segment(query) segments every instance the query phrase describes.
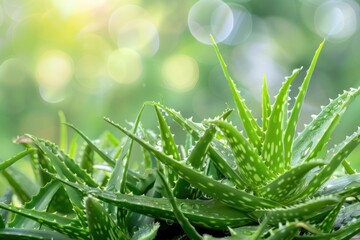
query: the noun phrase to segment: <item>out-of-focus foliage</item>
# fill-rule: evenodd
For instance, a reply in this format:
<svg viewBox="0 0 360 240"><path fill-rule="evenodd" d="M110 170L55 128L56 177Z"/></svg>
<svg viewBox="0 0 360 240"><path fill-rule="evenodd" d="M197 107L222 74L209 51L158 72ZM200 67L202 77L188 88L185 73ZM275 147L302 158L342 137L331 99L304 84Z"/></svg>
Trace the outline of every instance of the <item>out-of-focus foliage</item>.
<svg viewBox="0 0 360 240"><path fill-rule="evenodd" d="M266 74L271 95L278 89L285 75L289 75L288 69L309 65L308 57L323 38L328 38L326 48L309 88L302 115L308 116L319 111L318 106L326 104L329 96L336 97L339 90L358 86L360 81L360 36L358 28L360 16L360 6L355 0L332 0L266 1L232 0L169 1L161 0L0 0L0 159L6 159L16 151L17 146L10 143L13 138L25 132L56 141L58 125L57 112L62 109L70 121L95 137L104 129L101 116L108 116L119 121L133 119L141 104L147 100L157 100L182 111L184 115L200 119L217 114L224 109L223 102L231 102L231 96L210 43L209 33L213 34L221 49L233 77L256 116L261 116L260 97L262 77ZM359 123L360 105L355 102L345 116L337 132L351 133ZM308 123L310 119L304 118L299 123ZM296 90L290 94L296 96Z"/></svg>

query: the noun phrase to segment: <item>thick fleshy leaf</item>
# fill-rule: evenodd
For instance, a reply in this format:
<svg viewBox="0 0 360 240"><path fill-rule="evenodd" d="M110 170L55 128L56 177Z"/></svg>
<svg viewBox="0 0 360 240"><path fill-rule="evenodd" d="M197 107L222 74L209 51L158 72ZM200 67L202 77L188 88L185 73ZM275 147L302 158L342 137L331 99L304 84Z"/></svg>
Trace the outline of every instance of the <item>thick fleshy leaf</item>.
<svg viewBox="0 0 360 240"><path fill-rule="evenodd" d="M125 129L109 120L108 122L115 127L133 139L137 142L143 147L154 154L159 160L169 167L171 167L179 176L183 178L194 186L210 196L223 202L228 205L243 211L250 211L257 208L274 207L278 206L279 204L273 201L259 197L257 197L251 194L241 190L239 190L227 185L219 182L209 177L203 175L202 173L195 170L181 162L175 160L159 151L144 141Z"/></svg>
<svg viewBox="0 0 360 240"><path fill-rule="evenodd" d="M55 194L58 190L61 184L57 181L52 181L46 185L39 190L38 194L33 196L31 200L24 205L23 208L29 209L33 209L39 211L46 211ZM14 219L10 222L8 226L10 227L26 229L34 229L39 228L40 224L26 217L20 215L16 215Z"/></svg>
<svg viewBox="0 0 360 240"><path fill-rule="evenodd" d="M111 240L126 239L128 238L120 228L118 227L109 214L93 197L87 197L85 200L86 210L89 229L90 237L91 240L95 240L99 239L106 240Z"/></svg>
<svg viewBox="0 0 360 240"><path fill-rule="evenodd" d="M81 154L81 156L80 167L86 171L87 173L91 174L93 173L95 161L94 156L94 151L91 147L90 145L86 144L83 148Z"/></svg>
<svg viewBox="0 0 360 240"><path fill-rule="evenodd" d="M286 166L285 161L284 154L283 131L283 117L286 112L284 114L284 105L286 105L288 100L288 94L290 86L292 82L298 75L302 68L294 70L291 76L285 78L285 81L282 86L276 98L270 115L268 124L268 128L266 132L263 146L262 155L264 161L270 170L276 173L280 173L284 172Z"/></svg>
<svg viewBox="0 0 360 240"><path fill-rule="evenodd" d="M268 128L269 118L271 113L271 109L270 98L266 81L266 76L264 76L262 90L262 126L263 132L266 132Z"/></svg>
<svg viewBox="0 0 360 240"><path fill-rule="evenodd" d="M164 153L171 156L176 160L180 160L180 156L171 130L162 114L156 106L155 107L155 108L159 124L161 138L162 142L162 146Z"/></svg>
<svg viewBox="0 0 360 240"><path fill-rule="evenodd" d="M31 154L37 150L35 149L27 149L23 151L7 160L0 162L0 171L1 171L9 167L16 162L26 156L30 154Z"/></svg>
<svg viewBox="0 0 360 240"><path fill-rule="evenodd" d="M25 202L29 201L33 195L37 193L39 189L39 185L34 182L29 178L28 174L26 174L13 166L11 166L6 169L2 171L2 174L9 184L20 201ZM22 184L24 183L28 183L26 185Z"/></svg>
<svg viewBox="0 0 360 240"><path fill-rule="evenodd" d="M212 141L213 137L214 136L216 131L214 127L215 126L210 126L196 144L192 151L187 159L187 163L195 169L202 171L204 169L201 169L204 160L211 141ZM188 182L182 178L180 178L176 183L173 191L176 198L191 198L192 188L189 182Z"/></svg>
<svg viewBox="0 0 360 240"><path fill-rule="evenodd" d="M312 155L315 148L319 149L318 145L323 146L327 143L331 133L335 127L338 122L337 118L341 117L344 112L353 99L360 94L360 88L355 89L351 89L350 91L346 91L341 95L338 96L335 100L331 100L327 106L323 108L320 114L308 125L305 128L295 140L293 144L293 150L292 165L295 165L308 159ZM323 138L325 134L328 138ZM331 128L331 132L327 131ZM336 121L336 124L333 122Z"/></svg>
<svg viewBox="0 0 360 240"><path fill-rule="evenodd" d="M67 157L64 153L58 149L56 145L48 141L42 140L30 135L29 136L33 141L38 148L43 152L50 161L56 170L56 174L60 177L68 180L74 182L82 182L82 179L77 177L76 175L71 172L62 159ZM86 224L84 210L85 208L83 204L83 198L82 194L74 189L67 186L64 186L69 199L72 204L74 209L82 223Z"/></svg>
<svg viewBox="0 0 360 240"><path fill-rule="evenodd" d="M338 239L352 239L352 237L360 233L360 218L357 218L347 224L348 225L343 226L339 229L330 233L322 233L314 235L307 235L297 236L296 239L303 240L317 240Z"/></svg>
<svg viewBox="0 0 360 240"><path fill-rule="evenodd" d="M284 208L280 208L266 209L256 210L253 212L254 216L259 216L257 217L265 216L269 219L269 223L277 225L279 223L284 223L288 221L293 221L297 220L304 221L310 221L315 219L323 214L331 211L338 203L342 198L335 196L325 196L327 197L322 197L309 200L305 202Z"/></svg>
<svg viewBox="0 0 360 240"><path fill-rule="evenodd" d="M7 225L9 215L8 211L1 209L0 212L0 229L2 229L6 227ZM4 195L0 197L0 202L4 203L5 204L10 204L12 201L13 193L9 189L5 191Z"/></svg>
<svg viewBox="0 0 360 240"><path fill-rule="evenodd" d="M151 240L155 239L157 232L160 226L161 225L157 222L145 226L136 231L132 237L131 240Z"/></svg>
<svg viewBox="0 0 360 240"><path fill-rule="evenodd" d="M41 212L34 210L22 208L17 208L6 204L0 203L0 208L2 208L12 212L29 218L36 221L41 224L45 225L58 232L68 236L75 239L89 239L88 236L89 234L87 230L83 228L81 224L78 220L70 219L69 217L65 217L55 214L45 212Z"/></svg>
<svg viewBox="0 0 360 240"><path fill-rule="evenodd" d="M321 196L335 194L343 196L349 196L348 194L354 190L355 188L358 192L360 189L360 173L356 173L358 174L346 175L336 178L334 178L329 180L325 183L322 186L314 195Z"/></svg>
<svg viewBox="0 0 360 240"><path fill-rule="evenodd" d="M294 167L287 171L283 174L267 185L257 191L261 195L267 198L277 201L281 202L285 202L289 199L287 197L298 190L301 186L300 184L307 173L316 167L320 166L325 165L325 162L313 161L314 162L305 163Z"/></svg>
<svg viewBox="0 0 360 240"><path fill-rule="evenodd" d="M202 238L198 232L196 230L191 224L190 222L182 212L178 206L177 202L168 183L166 182L165 178L159 170L158 174L160 178L170 203L171 203L172 208L177 221L183 229L190 239L199 240L203 239Z"/></svg>
<svg viewBox="0 0 360 240"><path fill-rule="evenodd" d="M73 239L57 232L52 231L40 230L27 229L23 229L15 228L17 229L11 228L3 228L5 229L0 229L0 239L13 240L46 240L50 239L63 240L71 240Z"/></svg>
<svg viewBox="0 0 360 240"><path fill-rule="evenodd" d="M88 185L93 187L97 187L98 185L93 178L72 159L70 159L70 157L65 154L62 154L61 157L62 160L71 172Z"/></svg>
<svg viewBox="0 0 360 240"><path fill-rule="evenodd" d="M313 58L309 68L307 72L303 82L300 88L299 87L299 92L296 98L293 109L291 110L291 114L286 127L284 135L285 162L285 167L289 167L291 162L292 152L292 146L297 124L302 106L311 78L312 74L314 70L319 56L325 41L323 41L318 48Z"/></svg>
<svg viewBox="0 0 360 240"><path fill-rule="evenodd" d="M318 227L320 231L327 233L330 233L334 228L334 224L337 217L340 211L343 206L345 199L344 197L343 200L338 203L325 218Z"/></svg>
<svg viewBox="0 0 360 240"><path fill-rule="evenodd" d="M62 124L65 123L66 123L66 119L65 115L63 111L59 111L58 114L59 119L61 126L60 124L59 142L59 147L62 151L67 152L68 144L68 138L67 129L65 125Z"/></svg>
<svg viewBox="0 0 360 240"><path fill-rule="evenodd" d="M202 124L193 122L191 118L189 119L183 117L180 112L176 111L161 104L156 102L147 102L144 104L155 106L160 109L166 113L165 115L169 115L176 122L187 132L191 134L194 138L196 140L199 138L198 133L205 130L205 128Z"/></svg>
<svg viewBox="0 0 360 240"><path fill-rule="evenodd" d="M132 152L133 140L130 138L128 138L120 154L120 155L116 161L115 166L108 183L106 189L112 191L118 191L121 193L126 193L126 184L129 167L131 152ZM116 212L118 226L120 226L123 231L125 235L128 235L128 231L126 221L127 213L128 213L126 209L117 209L117 214ZM134 134L136 133L140 120L145 105L143 105L138 114L134 125L132 130ZM115 214L115 208L112 206L107 206L108 212Z"/></svg>
<svg viewBox="0 0 360 240"><path fill-rule="evenodd" d="M252 116L251 112L246 105L244 100L237 89L234 82L230 76L225 62L222 57L215 40L211 37L213 44L215 50L219 61L224 73L226 79L228 83L232 93L233 98L235 103L242 122L245 130L250 142L260 151L261 149L261 139L263 135L262 130L257 123L255 118Z"/></svg>
<svg viewBox="0 0 360 240"><path fill-rule="evenodd" d="M240 189L244 189L246 186L245 182L239 174L239 173L232 168L236 168L235 161L230 154L231 153L230 149L224 147L221 142L214 139L209 148L208 151L209 156L213 163L219 171L231 181ZM201 134L205 131L205 127L201 124L193 122L191 119L186 119L178 112L165 106L155 102L147 102L146 104L152 105L157 107L163 111L168 115L193 137L194 140L198 140ZM227 110L222 114L220 118L225 120L225 119L233 110Z"/></svg>
<svg viewBox="0 0 360 240"><path fill-rule="evenodd" d="M72 125L73 124L66 123L65 124L77 132L88 144L101 158L111 166L113 166L115 165L115 161L104 152L95 144L81 131Z"/></svg>
<svg viewBox="0 0 360 240"><path fill-rule="evenodd" d="M277 228L269 232L271 233L270 237L266 238L268 240L280 240L278 239L285 240L292 240L299 230L299 226L298 226L297 222L291 222L293 223L288 223L284 225L281 225Z"/></svg>
<svg viewBox="0 0 360 240"><path fill-rule="evenodd" d="M260 187L268 182L275 177L275 176L266 165L257 152L257 149L253 146L249 142L236 128L229 123L221 120L214 120L209 123L215 124L221 131L226 138L230 146L237 161L237 168L240 173L240 175L244 176L243 179L246 183L249 188L255 189Z"/></svg>
<svg viewBox="0 0 360 240"><path fill-rule="evenodd" d="M334 227L337 229L344 227L344 226L352 223L360 219L360 202L353 202L355 203L343 205L343 208L341 208L337 217L334 224Z"/></svg>
<svg viewBox="0 0 360 240"><path fill-rule="evenodd" d="M330 150L326 158L327 164L314 175L309 182L304 182L304 190L300 194L295 197L300 199L311 195L315 193L325 182L329 180L333 173L338 167L341 163L353 150L360 142L360 127L358 130L349 137L347 137L342 143Z"/></svg>
<svg viewBox="0 0 360 240"><path fill-rule="evenodd" d="M174 159L179 161L180 159L179 151L178 150L172 133L165 119L159 109L155 106L155 109L157 116L159 124L162 148L164 153L170 156ZM174 173L172 169L164 168L165 172L164 172L169 180L169 184L173 187L174 187L177 177L175 173Z"/></svg>
<svg viewBox="0 0 360 240"><path fill-rule="evenodd" d="M216 200L203 200L177 199L178 205L182 211L192 224L206 228L219 229L224 229L228 227L233 227L240 226L254 222L246 213L230 207ZM165 198L156 198L145 196L132 195L110 192L73 183L59 179L60 181L81 191L85 194L89 194L105 202L110 203L122 208L126 208L131 211L165 220L176 220L170 202Z"/></svg>

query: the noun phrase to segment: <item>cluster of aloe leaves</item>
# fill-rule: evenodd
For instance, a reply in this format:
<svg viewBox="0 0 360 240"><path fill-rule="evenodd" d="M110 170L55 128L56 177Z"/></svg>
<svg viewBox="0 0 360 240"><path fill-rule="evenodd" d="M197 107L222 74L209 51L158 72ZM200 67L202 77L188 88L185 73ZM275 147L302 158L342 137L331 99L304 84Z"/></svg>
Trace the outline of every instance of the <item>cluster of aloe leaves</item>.
<svg viewBox="0 0 360 240"><path fill-rule="evenodd" d="M347 107L360 92L360 88L348 90L329 102L303 131L295 136L298 119L311 76L324 43L317 50L293 103L289 104L289 90L292 82L302 69L296 69L285 80L272 106L264 78L262 101L262 119L260 123L253 117L230 76L215 41L214 46L227 80L245 132L239 131L227 119L233 110L227 110L219 116L199 122L184 118L181 114L159 103L146 102L129 130L105 118L108 123L126 135L119 137L107 132L94 142L81 131L70 124L61 125L61 138L59 146L31 135L22 136L15 141L25 146L25 150L8 160L0 162L0 171L11 187L0 199L0 239L8 239L216 239L348 239L360 232L360 202L357 197L360 193L360 176L345 159L360 142L360 129L332 148L328 143L331 135ZM144 107L154 107L158 120L159 134L144 128L140 121ZM170 118L182 127L186 135L186 142L178 147L168 124ZM31 161L35 179L30 178L12 164L27 156ZM75 131L72 141L67 143L67 127ZM77 135L83 139L83 144L78 147ZM61 121L66 122L65 117L61 114ZM134 142L141 147L134 148Z"/></svg>

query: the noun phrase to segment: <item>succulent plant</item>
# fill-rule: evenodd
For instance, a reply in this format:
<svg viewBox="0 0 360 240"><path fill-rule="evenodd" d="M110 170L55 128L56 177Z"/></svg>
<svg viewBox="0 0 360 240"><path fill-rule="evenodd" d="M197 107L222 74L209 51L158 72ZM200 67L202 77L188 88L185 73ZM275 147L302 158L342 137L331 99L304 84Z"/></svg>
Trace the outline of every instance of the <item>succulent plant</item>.
<svg viewBox="0 0 360 240"><path fill-rule="evenodd" d="M352 101L360 92L360 88L346 91L321 109L320 113L296 136L296 129L300 112L309 83L324 42L318 48L289 112L289 94L290 86L302 68L296 69L285 80L272 106L270 100L265 78L263 86L261 123L254 118L231 78L215 41L214 47L229 85L244 132L238 130L227 118L233 111L228 109L219 116L198 123L159 103L146 102L129 130L105 117L108 123L124 133L125 137L118 137L106 131L98 140L93 141L77 128L70 124L62 125L60 146L31 135L26 135L16 140L27 148L14 157L0 163L0 170L12 188L1 198L0 238L7 239L173 239L181 238L204 239L348 239L360 232L360 203L357 196L360 192L360 176L345 159L360 142L360 129L334 147L330 147L329 140L342 115ZM154 107L160 130L159 135L144 128L140 121L144 107ZM35 176L34 181L11 164L29 155ZM168 122L170 118L182 127L186 135L186 142L178 147ZM67 126L76 131L73 140L67 144ZM133 143L139 144L141 154L133 153ZM78 147L76 135L84 140L83 148ZM66 122L65 118L61 113L61 121Z"/></svg>

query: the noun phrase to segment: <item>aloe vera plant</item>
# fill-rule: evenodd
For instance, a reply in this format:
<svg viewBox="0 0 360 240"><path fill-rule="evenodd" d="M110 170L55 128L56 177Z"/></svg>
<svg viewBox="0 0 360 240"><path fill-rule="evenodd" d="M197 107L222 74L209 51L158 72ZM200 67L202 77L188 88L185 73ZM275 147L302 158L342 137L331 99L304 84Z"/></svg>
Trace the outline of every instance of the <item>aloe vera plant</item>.
<svg viewBox="0 0 360 240"><path fill-rule="evenodd" d="M96 142L71 124L62 124L60 146L32 135L25 135L16 141L24 145L25 150L0 164L0 171L8 181L11 188L1 199L0 239L172 239L184 237L197 239L348 239L360 232L360 216L354 213L359 212L360 176L345 159L360 142L360 129L332 148L328 143L331 135L348 106L360 92L360 88L345 91L326 106L322 107L321 111L301 133L295 135L301 109L309 83L324 42L320 44L310 65L291 109L288 102L290 87L302 68L296 69L286 78L272 105L264 78L262 101L262 119L259 123L251 113L230 75L215 41L214 47L232 94L237 112L243 124L244 133L226 119L234 111L228 109L218 116L198 123L186 118L174 110L156 102L146 102L129 130L107 118L106 122L126 135L120 138L106 131ZM158 120L160 132L156 134L143 126L140 120L144 107L153 107ZM32 180L11 165L26 156L30 158L36 178ZM185 143L177 145L169 123L170 118L179 124L187 135ZM142 159L134 159L132 152L134 143L141 145ZM75 132L72 142L67 142L67 126ZM77 135L83 139L83 146L78 146ZM65 116L60 114L61 122L66 122ZM343 167L342 175L334 172ZM13 195L17 196L17 202L13 200ZM28 188L30 180L33 188Z"/></svg>

